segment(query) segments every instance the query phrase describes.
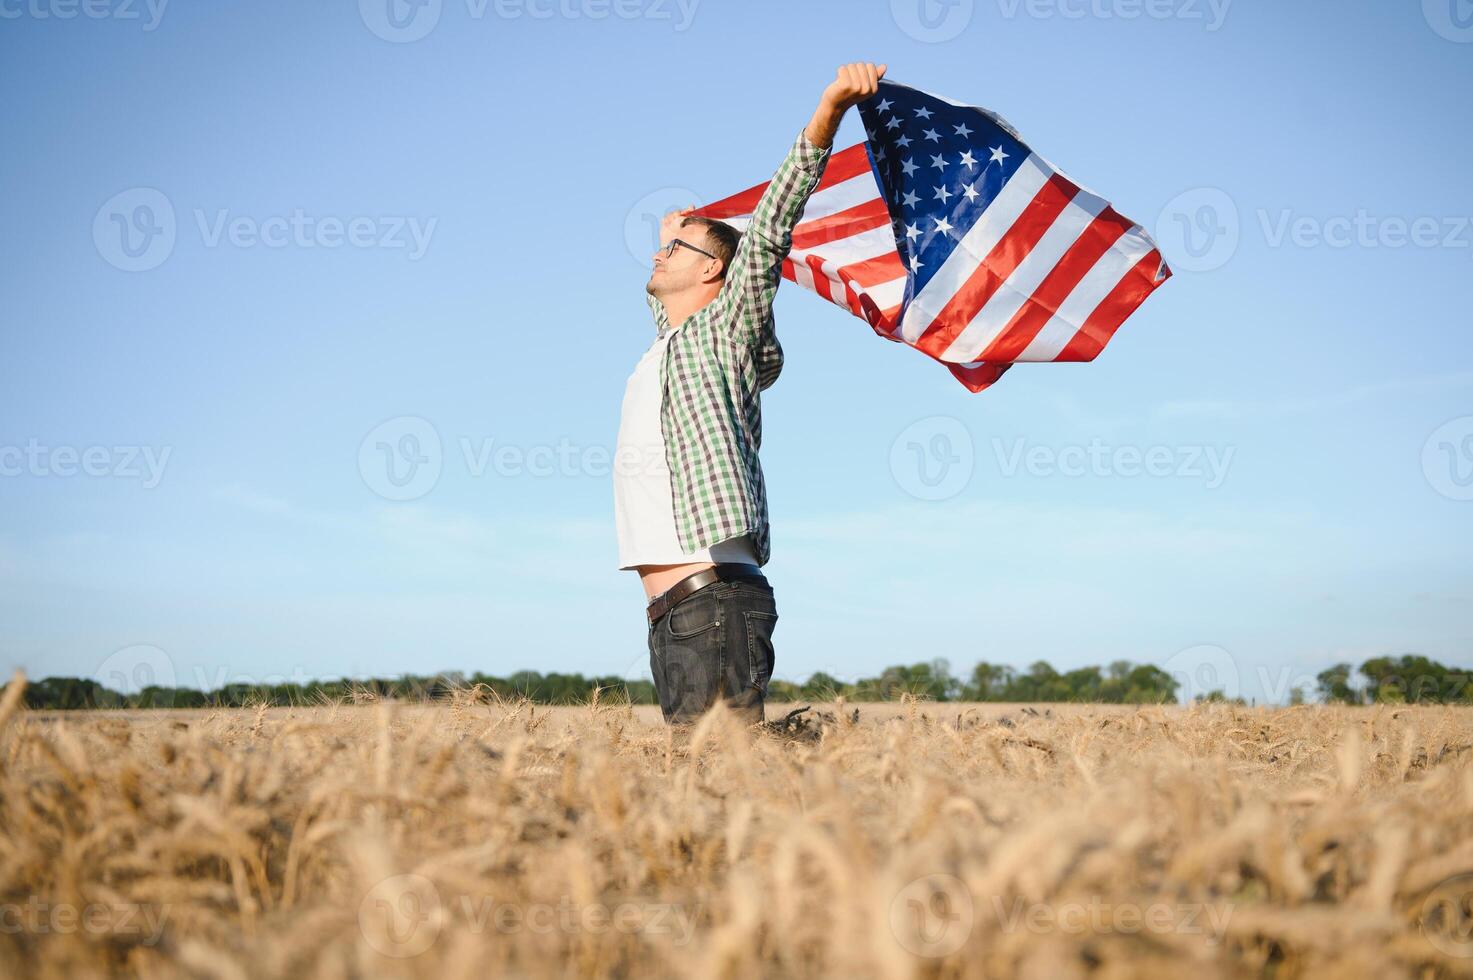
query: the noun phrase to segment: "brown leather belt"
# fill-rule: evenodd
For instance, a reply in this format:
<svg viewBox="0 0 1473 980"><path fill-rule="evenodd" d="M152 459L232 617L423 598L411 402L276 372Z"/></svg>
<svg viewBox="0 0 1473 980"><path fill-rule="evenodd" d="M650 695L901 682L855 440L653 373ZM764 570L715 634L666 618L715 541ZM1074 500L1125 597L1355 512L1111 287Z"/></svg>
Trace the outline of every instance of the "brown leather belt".
<svg viewBox="0 0 1473 980"><path fill-rule="evenodd" d="M697 572L680 580L664 592L656 596L648 603L647 610L648 621L652 625L682 600L701 588L719 581L754 581L766 584L766 580L758 566L750 563L717 563L711 567Z"/></svg>

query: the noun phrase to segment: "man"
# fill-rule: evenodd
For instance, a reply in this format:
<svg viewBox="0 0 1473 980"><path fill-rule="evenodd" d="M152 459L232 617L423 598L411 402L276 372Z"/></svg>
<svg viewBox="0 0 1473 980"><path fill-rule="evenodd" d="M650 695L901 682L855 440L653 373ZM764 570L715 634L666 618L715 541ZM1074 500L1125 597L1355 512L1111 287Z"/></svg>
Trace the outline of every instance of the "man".
<svg viewBox="0 0 1473 980"><path fill-rule="evenodd" d="M886 66L855 62L841 67L763 195L744 235L721 222L678 211L664 217L647 292L658 335L630 375L623 401L614 482L621 569L638 571L646 594L651 666L664 718L670 723L687 724L721 699L748 722L760 722L774 658L772 637L777 618L773 591L760 570L770 557L768 511L758 453L761 441L760 392L777 380L783 356L775 334L772 304L794 228L825 167L840 120L849 108L876 93Z"/></svg>

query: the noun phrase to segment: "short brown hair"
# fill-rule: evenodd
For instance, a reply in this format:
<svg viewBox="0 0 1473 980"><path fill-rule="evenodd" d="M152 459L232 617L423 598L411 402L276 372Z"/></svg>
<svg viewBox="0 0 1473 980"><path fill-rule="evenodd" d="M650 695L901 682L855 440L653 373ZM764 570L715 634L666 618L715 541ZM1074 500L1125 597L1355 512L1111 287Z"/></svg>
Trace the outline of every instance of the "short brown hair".
<svg viewBox="0 0 1473 980"><path fill-rule="evenodd" d="M737 248L741 234L730 225L719 220L698 216L689 216L684 219L681 226L698 225L705 230L712 252L722 263L721 273L724 278Z"/></svg>

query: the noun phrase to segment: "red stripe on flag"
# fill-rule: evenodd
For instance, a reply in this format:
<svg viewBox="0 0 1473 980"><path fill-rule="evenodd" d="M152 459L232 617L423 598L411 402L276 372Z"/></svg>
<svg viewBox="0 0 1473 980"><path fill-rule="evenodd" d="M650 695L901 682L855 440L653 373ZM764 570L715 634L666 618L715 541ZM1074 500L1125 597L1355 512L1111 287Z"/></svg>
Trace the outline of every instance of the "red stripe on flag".
<svg viewBox="0 0 1473 980"><path fill-rule="evenodd" d="M745 217L752 213L768 185L769 181L712 204L694 210L693 215L722 220L735 217Z"/></svg>
<svg viewBox="0 0 1473 980"><path fill-rule="evenodd" d="M815 193L871 170L864 144L857 144L830 156L823 175L815 189ZM731 196L694 210L693 215L723 220L731 218L750 216L771 181L767 181ZM879 189L876 183L875 194L879 200Z"/></svg>
<svg viewBox="0 0 1473 980"><path fill-rule="evenodd" d="M1091 223L1039 285L1029 300L1014 316L1011 321L978 358L984 361L1014 361L1028 346L1084 277L1133 224L1108 206Z"/></svg>
<svg viewBox="0 0 1473 980"><path fill-rule="evenodd" d="M831 290L831 281L822 271L822 259L814 255L807 255L805 261L813 277L815 291L824 298L833 301L833 296Z"/></svg>
<svg viewBox="0 0 1473 980"><path fill-rule="evenodd" d="M934 357L940 357L1033 249L1079 190L1060 174L1053 174L994 248L979 264L970 276L950 298L915 346Z"/></svg>
<svg viewBox="0 0 1473 980"><path fill-rule="evenodd" d="M838 271L841 277L854 280L862 286L867 287L895 280L905 275L905 267L897 251L840 267Z"/></svg>
<svg viewBox="0 0 1473 980"><path fill-rule="evenodd" d="M1152 249L1121 281L1092 313L1055 359L1059 361L1092 361L1109 341L1120 326L1140 305L1160 283L1153 281L1162 260L1158 251Z"/></svg>
<svg viewBox="0 0 1473 980"><path fill-rule="evenodd" d="M872 172L865 144L861 143L832 154L816 190L821 190L864 173ZM876 196L880 193L876 183Z"/></svg>
<svg viewBox="0 0 1473 980"><path fill-rule="evenodd" d="M858 317L864 318L865 314L860 299L860 295L851 282L846 280L842 280L844 287L846 306L852 314Z"/></svg>
<svg viewBox="0 0 1473 980"><path fill-rule="evenodd" d="M793 248L808 249L863 233L890 224L889 214L884 202L878 197L822 218L800 223L795 229L793 236Z"/></svg>

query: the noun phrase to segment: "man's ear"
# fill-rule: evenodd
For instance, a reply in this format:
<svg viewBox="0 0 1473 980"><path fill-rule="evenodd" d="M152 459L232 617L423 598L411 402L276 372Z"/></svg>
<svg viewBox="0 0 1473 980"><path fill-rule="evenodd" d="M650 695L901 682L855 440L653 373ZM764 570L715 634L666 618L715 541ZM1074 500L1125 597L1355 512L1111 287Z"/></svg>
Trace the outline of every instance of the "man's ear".
<svg viewBox="0 0 1473 980"><path fill-rule="evenodd" d="M706 259L706 267L703 271L703 278L708 282L713 282L720 281L723 277L723 263L717 259Z"/></svg>

